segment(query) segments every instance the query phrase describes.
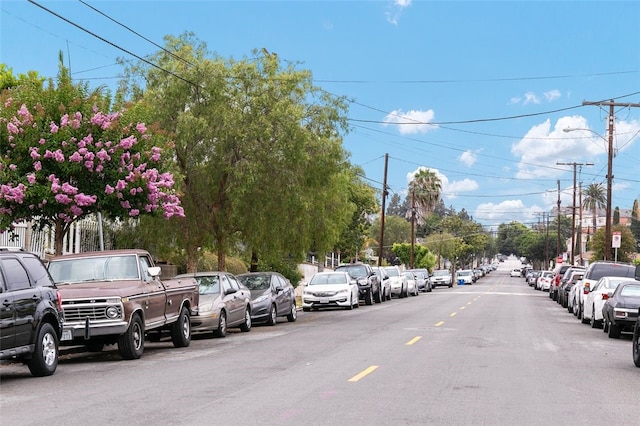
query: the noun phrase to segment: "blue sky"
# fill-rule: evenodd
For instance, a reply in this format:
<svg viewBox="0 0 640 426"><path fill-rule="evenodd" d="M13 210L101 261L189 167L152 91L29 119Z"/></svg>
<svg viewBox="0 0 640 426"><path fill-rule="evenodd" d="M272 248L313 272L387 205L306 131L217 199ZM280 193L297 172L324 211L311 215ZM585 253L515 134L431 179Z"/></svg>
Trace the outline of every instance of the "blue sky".
<svg viewBox="0 0 640 426"><path fill-rule="evenodd" d="M343 138L352 163L362 166L372 186L382 188L385 154L389 155L387 182L391 192L405 195L409 178L420 166L435 170L443 180L443 202L459 211L464 208L479 222L490 227L513 219L532 225L557 204L559 179L563 206L572 205L573 168L559 163L594 163L578 169L578 182L606 184L607 164L606 145L608 107L582 106L584 100L640 104L640 1L410 1L107 1L83 0L90 5L161 46L164 36L191 31L213 51L224 57L252 57L252 49L265 49L312 72L316 84L329 92L353 98L348 114L352 130ZM115 87L120 70L115 58L135 58L27 1L3 0L0 6L0 60L19 74L33 69L45 76L56 76L58 55L62 51L75 79L86 79L91 85ZM616 107L613 206L628 210L640 195L640 108ZM37 3L136 55L146 56L159 48L76 0L42 1ZM590 129L563 133L564 128Z"/></svg>

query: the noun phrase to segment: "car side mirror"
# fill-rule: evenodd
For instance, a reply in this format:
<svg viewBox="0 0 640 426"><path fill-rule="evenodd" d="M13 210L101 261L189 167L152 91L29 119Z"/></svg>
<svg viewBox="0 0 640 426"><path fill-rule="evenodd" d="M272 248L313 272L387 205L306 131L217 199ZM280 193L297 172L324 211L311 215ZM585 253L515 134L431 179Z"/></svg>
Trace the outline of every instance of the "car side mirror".
<svg viewBox="0 0 640 426"><path fill-rule="evenodd" d="M635 274L635 279L639 281L640 281L640 265L636 265Z"/></svg>
<svg viewBox="0 0 640 426"><path fill-rule="evenodd" d="M225 290L225 295L227 295L235 293L237 291L233 288L229 288Z"/></svg>
<svg viewBox="0 0 640 426"><path fill-rule="evenodd" d="M148 273L154 278L156 278L160 276L161 274L161 267L157 266L153 266L155 267L149 267L148 269Z"/></svg>
<svg viewBox="0 0 640 426"><path fill-rule="evenodd" d="M279 286L275 288L277 294L278 293L279 293L283 291L283 287Z"/></svg>

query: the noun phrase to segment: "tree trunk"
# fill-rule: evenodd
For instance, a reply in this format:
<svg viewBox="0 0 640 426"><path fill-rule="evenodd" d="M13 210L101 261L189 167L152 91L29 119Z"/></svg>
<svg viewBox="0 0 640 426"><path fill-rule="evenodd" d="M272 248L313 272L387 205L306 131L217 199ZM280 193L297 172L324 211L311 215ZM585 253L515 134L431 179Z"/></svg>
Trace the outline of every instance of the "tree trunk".
<svg viewBox="0 0 640 426"><path fill-rule="evenodd" d="M251 261L250 268L250 272L258 272L258 256L256 252L254 251L252 251Z"/></svg>
<svg viewBox="0 0 640 426"><path fill-rule="evenodd" d="M58 218L55 223L55 232L54 236L55 256L59 256L63 254L63 247L64 237L68 228L64 226L64 223L62 219Z"/></svg>
<svg viewBox="0 0 640 426"><path fill-rule="evenodd" d="M217 251L218 261L218 271L226 271L226 255L225 250L222 243L218 247Z"/></svg>

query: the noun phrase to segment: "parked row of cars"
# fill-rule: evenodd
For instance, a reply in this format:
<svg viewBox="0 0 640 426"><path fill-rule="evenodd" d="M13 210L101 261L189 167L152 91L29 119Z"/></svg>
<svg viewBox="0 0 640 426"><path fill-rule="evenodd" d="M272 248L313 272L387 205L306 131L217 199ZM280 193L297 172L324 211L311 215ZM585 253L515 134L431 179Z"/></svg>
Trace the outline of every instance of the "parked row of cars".
<svg viewBox="0 0 640 426"><path fill-rule="evenodd" d="M537 289L550 292L550 297L571 313L584 324L589 324L592 328L601 329L611 338L619 338L622 333L632 333L632 352L634 364L640 368L640 265L636 266L624 263L605 261L597 261L592 263L588 267L574 266L568 266L551 271L529 271L526 275L527 282ZM540 283L547 279L542 276L552 274L551 283L557 282L555 298L553 294L554 283L547 289L545 285Z"/></svg>

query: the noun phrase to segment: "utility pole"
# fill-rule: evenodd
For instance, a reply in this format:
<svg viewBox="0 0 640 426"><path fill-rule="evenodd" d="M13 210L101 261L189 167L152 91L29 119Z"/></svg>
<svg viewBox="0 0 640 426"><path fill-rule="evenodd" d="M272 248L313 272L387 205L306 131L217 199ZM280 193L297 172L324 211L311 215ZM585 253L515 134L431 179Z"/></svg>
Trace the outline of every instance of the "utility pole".
<svg viewBox="0 0 640 426"><path fill-rule="evenodd" d="M382 266L383 253L384 241L384 234L385 212L385 204L387 192L387 180L388 158L388 152L385 155L385 160L383 182L382 195L380 229L379 240L378 263L378 267Z"/></svg>
<svg viewBox="0 0 640 426"><path fill-rule="evenodd" d="M576 182L577 166L581 166L585 165L590 166L594 163L581 163L575 162L569 163L557 162L556 165L569 165L573 166L573 202L571 207L572 211L572 223L571 230L572 228L571 245L571 266L575 265L575 230L576 204Z"/></svg>
<svg viewBox="0 0 640 426"><path fill-rule="evenodd" d="M609 106L608 129L608 156L607 179L607 194L605 232L605 239L604 260L610 260L612 243L611 222L612 192L612 182L613 180L612 165L614 154L613 144L614 126L614 107L640 107L640 103L622 103L611 100L609 101L583 101L581 105Z"/></svg>
<svg viewBox="0 0 640 426"><path fill-rule="evenodd" d="M583 254L584 250L583 237L583 220L582 215L583 211L582 204L583 206L582 195L582 182L580 182L579 185L579 215L580 231L579 236L580 236L579 240L580 248L580 266L584 266Z"/></svg>
<svg viewBox="0 0 640 426"><path fill-rule="evenodd" d="M556 252L557 253L556 257L559 257L561 255L560 246L560 214L561 214L560 210L561 206L560 185L560 180L557 180L557 191L558 195L557 204L557 231Z"/></svg>
<svg viewBox="0 0 640 426"><path fill-rule="evenodd" d="M409 265L412 270L414 267L414 262L415 228L415 218L416 214L415 207L415 192L413 188L411 191L411 235L410 256L410 260Z"/></svg>

